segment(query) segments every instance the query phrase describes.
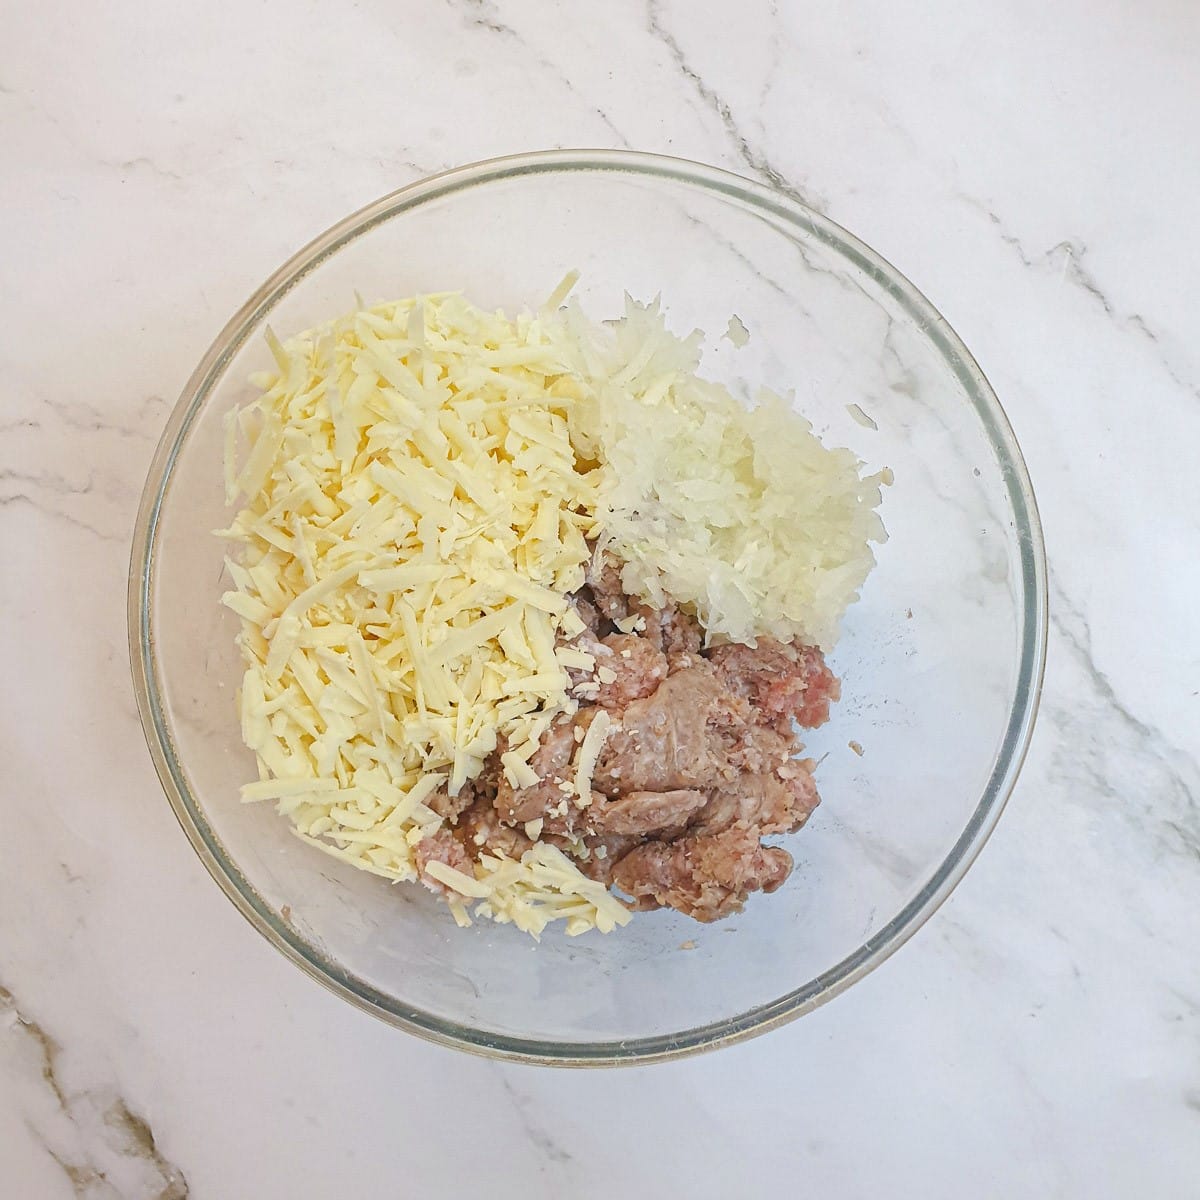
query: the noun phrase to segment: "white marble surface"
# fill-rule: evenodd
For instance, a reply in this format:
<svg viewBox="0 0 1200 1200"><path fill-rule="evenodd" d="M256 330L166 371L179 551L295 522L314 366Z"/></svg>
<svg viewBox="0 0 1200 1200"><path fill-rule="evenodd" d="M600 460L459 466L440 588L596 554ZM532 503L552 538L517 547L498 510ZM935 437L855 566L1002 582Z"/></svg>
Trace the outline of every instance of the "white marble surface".
<svg viewBox="0 0 1200 1200"><path fill-rule="evenodd" d="M1194 1197L1200 1193L1200 632L1196 619L1200 421L1200 237L1197 232L1200 11L1190 0L812 4L791 0L547 3L530 0L316 4L193 2L17 5L0 6L0 639L7 669L0 697L0 1196L42 1198L421 1196L750 1196L773 1190L834 1197ZM884 252L945 311L990 374L1025 448L1042 506L1052 564L1051 657L1041 721L1028 765L998 832L955 896L906 949L831 1005L766 1039L675 1065L594 1074L501 1066L423 1044L356 1012L303 977L242 921L196 861L159 791L134 714L125 651L124 588L130 531L143 474L170 404L213 334L260 280L299 245L347 211L432 169L514 150L577 145L652 148L721 164L800 194Z"/></svg>

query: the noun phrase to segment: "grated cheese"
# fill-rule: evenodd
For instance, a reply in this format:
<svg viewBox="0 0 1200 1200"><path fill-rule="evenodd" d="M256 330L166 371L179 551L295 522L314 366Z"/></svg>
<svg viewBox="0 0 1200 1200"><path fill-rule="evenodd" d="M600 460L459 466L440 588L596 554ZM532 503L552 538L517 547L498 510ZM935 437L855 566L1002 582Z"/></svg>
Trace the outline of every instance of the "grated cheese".
<svg viewBox="0 0 1200 1200"><path fill-rule="evenodd" d="M591 780L600 752L608 736L613 730L613 724L607 712L602 709L596 711L579 746L575 759L574 790L578 807L583 808L592 804Z"/></svg>
<svg viewBox="0 0 1200 1200"><path fill-rule="evenodd" d="M425 802L441 787L456 795L504 738L503 767L514 787L538 781L529 762L550 719L576 710L566 667L591 669L591 656L556 650L556 640L578 633L579 621L564 598L582 584L595 511L595 481L576 470L567 417L572 398L552 383L564 373L559 353L538 321L484 313L454 294L364 307L285 342L267 335L276 370L256 378L263 394L225 420L224 466L227 496L244 504L223 535L239 546L224 602L240 619L245 672L239 693L243 738L258 758L260 780L241 789L245 802L272 800L304 840L347 862L397 881L416 877L413 849L443 821ZM488 901L492 914L539 933L563 894L572 897L574 927L619 923L569 859L555 860L551 879L545 857L506 865L503 889L431 861L424 872L465 898ZM235 461L238 439L249 447L239 471Z"/></svg>
<svg viewBox="0 0 1200 1200"><path fill-rule="evenodd" d="M481 853L480 860L492 893L480 903L476 911L501 923L513 922L537 938L552 919L566 920L565 932L571 937L595 927L606 933L629 922L632 914L603 885L584 876L573 861L552 844L537 841L517 862L499 854Z"/></svg>
<svg viewBox="0 0 1200 1200"><path fill-rule="evenodd" d="M491 889L487 884L436 860L426 864L425 871L428 875L465 896L475 898L484 898L490 895Z"/></svg>

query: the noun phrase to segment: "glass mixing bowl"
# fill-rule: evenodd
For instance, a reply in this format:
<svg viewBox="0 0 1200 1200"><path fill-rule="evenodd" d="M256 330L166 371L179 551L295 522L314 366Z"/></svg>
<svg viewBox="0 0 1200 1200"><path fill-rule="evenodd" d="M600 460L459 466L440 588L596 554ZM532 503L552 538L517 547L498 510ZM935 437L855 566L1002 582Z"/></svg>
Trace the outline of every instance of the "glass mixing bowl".
<svg viewBox="0 0 1200 1200"><path fill-rule="evenodd" d="M921 294L878 255L823 216L765 187L696 163L634 153L561 151L525 155L467 166L395 191L322 234L267 281L223 329L185 388L159 445L145 489L132 554L128 613L135 687L149 747L171 805L202 861L236 906L274 946L339 995L395 1025L437 1041L501 1057L562 1064L607 1064L675 1056L742 1039L810 1011L865 975L914 933L956 885L994 827L1021 765L1035 715L1046 647L1045 557L1033 494L1017 444L995 395L960 340ZM896 478L881 510L891 535L830 659L844 685L830 724L806 738L824 801L804 831L788 841L797 869L777 894L752 896L743 914L706 927L669 911L638 915L624 931L570 938L554 928L537 944L509 925L458 929L442 904L418 885L394 886L304 846L269 805L241 805L237 787L257 774L238 734L236 619L218 604L225 546L210 532L224 525L221 416L252 393L246 378L269 364L264 327L291 334L352 307L356 291L369 301L458 288L482 306L536 306L571 267L582 271L577 293L595 318L619 314L624 292L645 300L661 292L674 329L708 333L703 371L745 394L761 384L788 391L827 443L851 446L872 469L890 465ZM721 336L735 313L752 335L740 350Z"/></svg>

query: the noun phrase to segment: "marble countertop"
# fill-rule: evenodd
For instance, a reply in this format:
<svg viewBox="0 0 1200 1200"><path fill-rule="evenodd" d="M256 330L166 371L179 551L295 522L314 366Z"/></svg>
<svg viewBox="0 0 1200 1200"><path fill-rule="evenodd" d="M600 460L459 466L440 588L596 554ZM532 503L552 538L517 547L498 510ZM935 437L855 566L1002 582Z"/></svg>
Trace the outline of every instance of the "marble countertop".
<svg viewBox="0 0 1200 1200"><path fill-rule="evenodd" d="M88 5L5 5L0 63L0 550L0 642L8 668L0 699L0 799L10 824L0 843L0 1193L6 1197L241 1198L448 1196L751 1196L777 1188L830 1197L1195 1197L1200 1191L1200 626L1194 615L1200 540L1200 293L1197 233L1200 10L1186 0L934 3L915 27L910 7L871 0L819 5L783 0L576 3L500 0L289 5L281 1ZM500 1065L421 1043L361 1014L305 978L245 924L202 869L163 799L138 728L127 667L124 602L129 541L143 475L173 399L227 315L293 250L348 211L431 170L515 150L582 145L660 150L721 165L800 195L878 248L938 304L988 371L1023 445L1041 503L1051 561L1050 657L1042 713L1027 767L995 836L952 899L898 955L833 1003L764 1039L672 1065L585 1073Z"/></svg>

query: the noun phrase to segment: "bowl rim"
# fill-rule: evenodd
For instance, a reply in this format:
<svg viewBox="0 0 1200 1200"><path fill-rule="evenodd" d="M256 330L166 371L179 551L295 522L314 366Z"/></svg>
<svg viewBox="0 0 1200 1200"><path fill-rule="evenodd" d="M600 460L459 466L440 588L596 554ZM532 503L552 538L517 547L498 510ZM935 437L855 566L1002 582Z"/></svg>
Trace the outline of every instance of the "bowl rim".
<svg viewBox="0 0 1200 1200"><path fill-rule="evenodd" d="M1031 481L1013 430L993 389L963 342L925 296L884 258L833 221L782 192L724 170L682 158L625 150L568 149L535 151L479 161L429 176L390 192L333 225L292 256L255 291L217 335L182 390L155 451L139 506L131 551L127 598L129 648L135 694L143 732L159 779L177 819L201 861L237 909L273 946L318 982L366 1012L428 1040L494 1058L564 1066L607 1066L663 1061L742 1041L808 1013L857 982L894 953L929 919L962 878L994 829L1024 762L1037 713L1045 667L1048 619L1047 574L1043 534ZM794 227L834 248L890 295L920 326L956 374L1000 462L1018 537L1021 578L1020 654L1015 699L986 786L961 835L915 895L887 924L838 964L801 987L734 1016L675 1033L620 1041L566 1042L519 1037L468 1027L394 1000L325 958L273 912L224 852L188 785L162 704L151 605L158 526L176 464L195 419L216 382L253 329L298 282L346 244L405 211L465 189L521 177L572 172L610 172L666 180L725 196Z"/></svg>

